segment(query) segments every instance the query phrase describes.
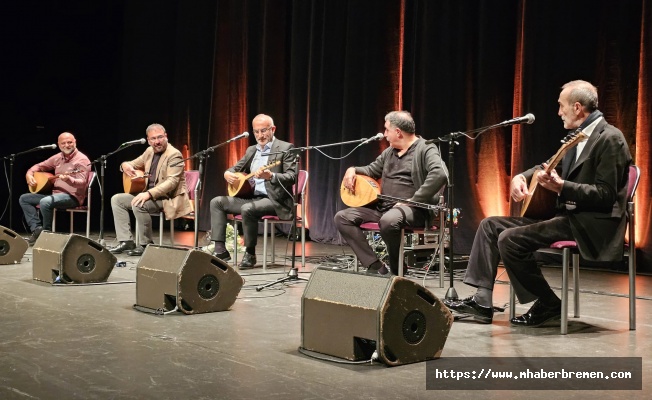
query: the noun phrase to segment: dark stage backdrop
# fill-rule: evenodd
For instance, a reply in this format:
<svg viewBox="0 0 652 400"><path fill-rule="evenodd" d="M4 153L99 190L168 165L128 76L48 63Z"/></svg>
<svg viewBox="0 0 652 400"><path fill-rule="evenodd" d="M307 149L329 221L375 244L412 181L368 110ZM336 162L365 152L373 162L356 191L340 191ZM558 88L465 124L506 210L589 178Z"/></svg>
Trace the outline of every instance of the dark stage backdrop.
<svg viewBox="0 0 652 400"><path fill-rule="evenodd" d="M326 0L202 1L21 2L20 6L2 6L2 53L10 72L3 75L2 156L54 141L59 132L69 129L78 135L79 147L93 159L112 151L122 142L144 136L144 128L153 121L167 126L171 143L191 154L251 129L250 120L260 112L274 117L278 137L300 146L314 146L367 137L381 131L386 111L408 109L415 117L418 133L427 139L477 128L531 112L536 115L536 123L484 132L477 140L459 139L452 159L455 175L455 205L463 210L456 236L456 253L468 253L478 222L487 215L506 215L512 212L507 190L512 175L553 155L565 133L556 109L561 84L573 79L588 79L600 88L600 107L609 122L621 128L644 175L637 196L639 270L652 271L652 239L650 235L650 155L652 6L644 0L579 2L531 0L491 1ZM337 160L352 149L353 145L303 152L300 165L309 171L308 218L311 240L334 243L341 242L331 218L343 205L339 199L339 184L347 166L369 164L386 145L383 141L362 146L346 159ZM208 201L225 192L222 174L254 140L250 138L219 148L204 163L206 171L200 229L209 229ZM135 146L108 159L106 198L120 189L118 163L136 156L144 148ZM24 170L47 154L35 153L19 157L15 165L15 201L24 188ZM110 207L105 213L107 229L113 228ZM441 144L444 160L449 163L449 145ZM14 228L21 225L15 203ZM195 160L187 167L198 168Z"/></svg>

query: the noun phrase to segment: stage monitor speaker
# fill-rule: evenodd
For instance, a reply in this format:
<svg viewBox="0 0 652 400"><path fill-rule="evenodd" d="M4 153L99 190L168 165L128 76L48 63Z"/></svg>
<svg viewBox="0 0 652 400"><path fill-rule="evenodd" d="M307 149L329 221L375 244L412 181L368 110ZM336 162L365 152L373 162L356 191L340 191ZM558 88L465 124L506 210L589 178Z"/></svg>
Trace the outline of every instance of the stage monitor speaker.
<svg viewBox="0 0 652 400"><path fill-rule="evenodd" d="M12 230L3 226L0 226L0 264L13 264L20 263L28 247L27 241Z"/></svg>
<svg viewBox="0 0 652 400"><path fill-rule="evenodd" d="M40 235L33 247L33 279L51 283L87 283L106 282L117 260L115 256L98 243L81 235L57 233L44 231Z"/></svg>
<svg viewBox="0 0 652 400"><path fill-rule="evenodd" d="M394 276L389 278L352 272L318 268L314 270L302 296L302 345L304 349L355 361L370 360L375 352L378 359L388 365L393 366L439 358L453 322L453 316L445 305L426 288L408 279Z"/></svg>
<svg viewBox="0 0 652 400"><path fill-rule="evenodd" d="M170 311L176 309L186 314L193 314L228 310L234 303L239 292L243 285L244 280L233 268L223 261L207 253L197 250L164 246L148 245L137 265L136 292L136 310L140 307L158 312Z"/></svg>

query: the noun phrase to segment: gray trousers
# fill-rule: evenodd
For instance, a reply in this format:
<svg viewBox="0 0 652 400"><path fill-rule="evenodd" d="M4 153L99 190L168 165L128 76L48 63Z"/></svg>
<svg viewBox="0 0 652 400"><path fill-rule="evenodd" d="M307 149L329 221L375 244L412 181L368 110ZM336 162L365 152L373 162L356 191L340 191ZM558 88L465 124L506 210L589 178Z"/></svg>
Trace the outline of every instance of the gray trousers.
<svg viewBox="0 0 652 400"><path fill-rule="evenodd" d="M244 199L236 197L224 196L218 196L211 200L210 205L212 240L217 241L225 242L226 236L227 214L241 215L244 233L244 243L246 248L250 249L255 248L257 243L258 231L258 223L261 217L267 215L277 215L270 198L264 197L249 199Z"/></svg>
<svg viewBox="0 0 652 400"><path fill-rule="evenodd" d="M380 234L387 248L389 258L390 268L393 274L398 275L399 251L402 238L401 233L402 227L424 227L428 220L429 215L427 210L405 206L394 207L383 214L375 209L363 207L354 207L341 210L335 215L334 220L337 229L356 255L363 267L367 267L379 260L370 245L360 225L367 222L378 222L380 230Z"/></svg>
<svg viewBox="0 0 652 400"><path fill-rule="evenodd" d="M133 240L131 231L129 210L132 210L134 214L139 233L138 243L142 245L153 243L152 222L151 214L157 214L161 211L163 206L162 201L147 200L141 207L132 207L131 202L135 196L125 193L120 193L115 195L111 199L111 205L113 214L117 240L121 242Z"/></svg>
<svg viewBox="0 0 652 400"><path fill-rule="evenodd" d="M519 301L524 304L540 298L545 302L555 295L542 273L534 257L535 251L540 248L544 248L557 241L566 240L574 240L571 229L569 220L567 216L558 216L549 220L543 221L519 217L489 217L482 220L476 232L464 281L468 285L493 290L499 261L502 260Z"/></svg>

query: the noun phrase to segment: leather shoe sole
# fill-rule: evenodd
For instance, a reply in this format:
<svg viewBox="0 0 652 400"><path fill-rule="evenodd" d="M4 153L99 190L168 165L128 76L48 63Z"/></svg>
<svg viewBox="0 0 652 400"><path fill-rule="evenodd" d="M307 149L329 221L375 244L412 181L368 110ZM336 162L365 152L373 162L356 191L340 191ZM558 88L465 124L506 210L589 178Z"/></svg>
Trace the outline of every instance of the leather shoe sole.
<svg viewBox="0 0 652 400"><path fill-rule="evenodd" d="M535 327L539 327L553 321L560 320L561 318L561 312L557 313L546 313L543 315L537 315L533 316L530 314L524 314L520 316L512 318L509 323L514 326Z"/></svg>
<svg viewBox="0 0 652 400"><path fill-rule="evenodd" d="M547 307L538 301L524 314L511 319L510 323L515 326L538 327L561 318L561 306L551 307Z"/></svg>
<svg viewBox="0 0 652 400"><path fill-rule="evenodd" d="M130 251L136 248L135 243L133 242L121 242L121 243L113 247L108 249L109 252L113 254L121 254L124 252Z"/></svg>
<svg viewBox="0 0 652 400"><path fill-rule="evenodd" d="M250 254L246 253L242 261L239 265L239 269L241 270L246 269L253 269L257 261L255 256Z"/></svg>
<svg viewBox="0 0 652 400"><path fill-rule="evenodd" d="M221 260L226 262L231 260L230 252L226 251L222 253L215 253L217 252L212 253L212 257L213 256L220 259Z"/></svg>
<svg viewBox="0 0 652 400"><path fill-rule="evenodd" d="M144 252L144 248L140 246L126 252L127 255L132 256L142 256L142 255Z"/></svg>
<svg viewBox="0 0 652 400"><path fill-rule="evenodd" d="M491 324L493 319L493 307L486 307L481 305L476 302L474 296L460 301L445 301L444 303L450 310L459 315L471 317L477 322L485 324Z"/></svg>

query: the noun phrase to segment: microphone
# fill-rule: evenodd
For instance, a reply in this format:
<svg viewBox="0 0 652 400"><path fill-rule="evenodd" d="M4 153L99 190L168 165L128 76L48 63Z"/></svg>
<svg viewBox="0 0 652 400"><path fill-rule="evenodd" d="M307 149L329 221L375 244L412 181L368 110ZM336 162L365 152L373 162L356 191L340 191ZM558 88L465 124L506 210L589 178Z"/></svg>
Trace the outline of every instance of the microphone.
<svg viewBox="0 0 652 400"><path fill-rule="evenodd" d="M382 133L377 133L376 135L363 141L360 145L363 145L371 142L375 140L380 140L384 138L384 134Z"/></svg>
<svg viewBox="0 0 652 400"><path fill-rule="evenodd" d="M125 146L137 144L144 144L146 143L146 139L142 138L140 139L134 140L126 142L120 145L122 146L120 147Z"/></svg>
<svg viewBox="0 0 652 400"><path fill-rule="evenodd" d="M238 140L242 138L246 138L249 136L249 132L243 132L243 133L226 141L226 143L229 143L233 141Z"/></svg>
<svg viewBox="0 0 652 400"><path fill-rule="evenodd" d="M522 124L524 123L531 124L535 121L535 117L532 113L528 113L527 115L520 117L514 118L510 120L504 121L497 125L502 126L507 126L517 124Z"/></svg>
<svg viewBox="0 0 652 400"><path fill-rule="evenodd" d="M49 144L51 145L46 145L38 146L37 149L56 149L57 147L57 145L55 144Z"/></svg>

